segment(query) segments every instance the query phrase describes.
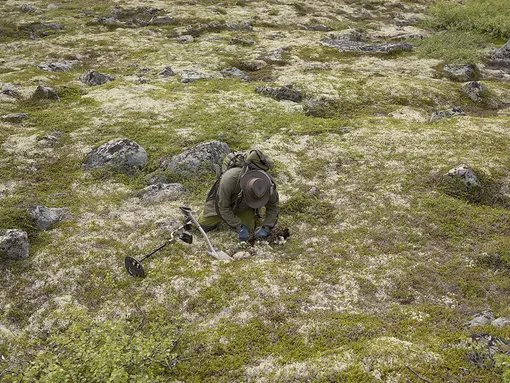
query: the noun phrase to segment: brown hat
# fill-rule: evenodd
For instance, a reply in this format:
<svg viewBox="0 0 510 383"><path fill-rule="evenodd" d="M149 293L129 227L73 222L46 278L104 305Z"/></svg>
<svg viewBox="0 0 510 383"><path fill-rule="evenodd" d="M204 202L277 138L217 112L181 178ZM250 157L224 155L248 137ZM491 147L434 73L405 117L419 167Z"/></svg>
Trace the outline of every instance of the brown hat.
<svg viewBox="0 0 510 383"><path fill-rule="evenodd" d="M252 170L247 172L241 177L240 184L245 200L249 207L256 209L264 206L268 202L270 198L272 181L266 173L260 170Z"/></svg>

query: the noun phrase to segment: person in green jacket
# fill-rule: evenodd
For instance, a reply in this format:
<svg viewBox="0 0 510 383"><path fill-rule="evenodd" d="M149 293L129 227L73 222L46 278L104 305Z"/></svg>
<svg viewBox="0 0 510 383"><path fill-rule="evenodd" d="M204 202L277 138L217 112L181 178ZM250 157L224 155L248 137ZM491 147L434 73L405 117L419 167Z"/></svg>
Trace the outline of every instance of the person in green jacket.
<svg viewBox="0 0 510 383"><path fill-rule="evenodd" d="M248 241L250 233L254 232L254 239L262 239L268 236L271 230L277 222L279 210L279 196L272 178L266 171L271 169L275 163L260 150L252 150L240 165L226 169L209 192L202 212L198 219L199 223L206 232L215 229L222 220L238 233L239 241ZM256 210L265 207L265 217L261 226L255 230Z"/></svg>

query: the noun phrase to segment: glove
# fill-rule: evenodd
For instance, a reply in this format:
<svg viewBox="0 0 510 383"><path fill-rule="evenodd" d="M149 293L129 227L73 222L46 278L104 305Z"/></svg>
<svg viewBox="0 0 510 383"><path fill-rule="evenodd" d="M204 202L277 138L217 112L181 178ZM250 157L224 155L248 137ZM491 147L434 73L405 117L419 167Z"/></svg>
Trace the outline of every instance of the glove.
<svg viewBox="0 0 510 383"><path fill-rule="evenodd" d="M260 239L268 237L269 233L265 230L262 228L260 228L256 230L255 235L255 239Z"/></svg>
<svg viewBox="0 0 510 383"><path fill-rule="evenodd" d="M239 240L244 242L248 241L249 237L249 233L247 227L243 225L241 230L239 232Z"/></svg>

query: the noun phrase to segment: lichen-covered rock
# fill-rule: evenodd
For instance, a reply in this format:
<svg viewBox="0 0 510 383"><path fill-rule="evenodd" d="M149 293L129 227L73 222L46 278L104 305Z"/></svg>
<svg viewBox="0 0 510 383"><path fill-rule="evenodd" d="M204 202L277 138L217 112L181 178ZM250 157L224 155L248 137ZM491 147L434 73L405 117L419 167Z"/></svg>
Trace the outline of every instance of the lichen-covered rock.
<svg viewBox="0 0 510 383"><path fill-rule="evenodd" d="M55 100L60 101L60 97L52 89L40 85L40 86L37 87L35 91L31 97L32 100Z"/></svg>
<svg viewBox="0 0 510 383"><path fill-rule="evenodd" d="M0 230L0 256L9 259L17 260L21 260L27 258L29 253L29 247L28 236L26 232L21 230L15 229L10 229L8 230Z"/></svg>
<svg viewBox="0 0 510 383"><path fill-rule="evenodd" d="M284 59L283 55L289 50L286 48L278 48L260 56L259 59L265 61L266 63L275 64L279 65L284 64Z"/></svg>
<svg viewBox="0 0 510 383"><path fill-rule="evenodd" d="M66 72L71 71L74 62L68 61L63 61L65 62L47 63L41 63L38 67L39 69L51 72Z"/></svg>
<svg viewBox="0 0 510 383"><path fill-rule="evenodd" d="M353 41L346 39L342 39L340 40L323 40L320 42L324 45L338 49L342 52L350 52L373 53L382 53L405 52L411 52L413 49L413 44L401 42L396 43L370 44L358 41Z"/></svg>
<svg viewBox="0 0 510 383"><path fill-rule="evenodd" d="M140 199L147 202L154 202L173 201L178 199L187 193L187 189L181 184L177 183L172 183L168 184L157 184L151 185L143 189L140 196Z"/></svg>
<svg viewBox="0 0 510 383"><path fill-rule="evenodd" d="M471 64L457 65L452 65L448 64L443 67L443 69L447 74L449 78L455 81L463 82L475 80L480 76L478 76L479 70L475 65Z"/></svg>
<svg viewBox="0 0 510 383"><path fill-rule="evenodd" d="M501 317L500 318L494 319L490 324L496 327L510 326L510 320L509 318Z"/></svg>
<svg viewBox="0 0 510 383"><path fill-rule="evenodd" d="M159 74L159 76L167 78L168 77L176 76L175 75L175 74L170 66L166 66Z"/></svg>
<svg viewBox="0 0 510 383"><path fill-rule="evenodd" d="M85 84L91 86L95 86L104 84L108 82L113 81L116 79L110 75L106 75L101 73L94 70L91 70L86 72L80 76L80 80Z"/></svg>
<svg viewBox="0 0 510 383"><path fill-rule="evenodd" d="M267 67L269 65L263 60L251 60L253 61L248 61L243 63L243 69L247 70L251 72L259 71Z"/></svg>
<svg viewBox="0 0 510 383"><path fill-rule="evenodd" d="M479 103L483 101L483 92L487 92L488 88L482 84L476 81L472 81L463 85L461 89L461 92L465 94L472 100Z"/></svg>
<svg viewBox="0 0 510 383"><path fill-rule="evenodd" d="M495 50L492 55L492 59L491 64L497 66L503 67L506 68L510 68L510 40L509 40L500 48Z"/></svg>
<svg viewBox="0 0 510 383"><path fill-rule="evenodd" d="M27 113L18 113L14 114L3 115L0 120L7 122L11 122L18 123L27 118L30 115Z"/></svg>
<svg viewBox="0 0 510 383"><path fill-rule="evenodd" d="M466 114L462 109L461 107L454 107L451 109L434 112L431 117L429 121L430 122L431 122L444 118L450 118L456 116L466 116Z"/></svg>
<svg viewBox="0 0 510 383"><path fill-rule="evenodd" d="M60 131L55 131L53 132L45 135L39 138L38 139L38 144L44 146L52 146L57 144L60 142L64 135L64 133Z"/></svg>
<svg viewBox="0 0 510 383"><path fill-rule="evenodd" d="M219 141L212 141L197 145L186 150L182 153L172 157L171 159L162 162L162 167L168 170L183 176L190 176L210 171L214 171L214 164L220 165L225 156L232 151L226 143Z"/></svg>
<svg viewBox="0 0 510 383"><path fill-rule="evenodd" d="M189 70L183 70L180 75L181 77L181 82L184 83L190 83L198 80L205 79L211 79L212 77L206 74L201 73Z"/></svg>
<svg viewBox="0 0 510 383"><path fill-rule="evenodd" d="M239 69L234 67L235 68L227 68L222 70L221 72L224 77L229 78L234 78L247 79L247 74L243 72L243 71Z"/></svg>
<svg viewBox="0 0 510 383"><path fill-rule="evenodd" d="M467 323L467 327L479 326L490 325L494 319L494 315L492 311L491 310L487 310L473 316L473 319Z"/></svg>
<svg viewBox="0 0 510 383"><path fill-rule="evenodd" d="M126 138L118 138L105 143L88 153L84 165L85 170L90 170L102 168L110 165L120 172L131 173L137 169L140 169L144 167L148 160L148 155L144 148L135 142Z"/></svg>
<svg viewBox="0 0 510 383"><path fill-rule="evenodd" d="M292 85L288 85L283 87L278 88L274 88L267 86L260 86L255 89L256 93L262 94L273 98L277 100L287 100L292 101L297 103L302 101L302 93L298 90L293 89Z"/></svg>
<svg viewBox="0 0 510 383"><path fill-rule="evenodd" d="M176 39L177 42L182 44L186 44L194 42L194 37L191 35L183 35L176 37Z"/></svg>
<svg viewBox="0 0 510 383"><path fill-rule="evenodd" d="M452 177L459 177L463 181L466 186L472 187L477 186L482 186L478 178L473 169L466 165L462 164L448 171L445 175Z"/></svg>
<svg viewBox="0 0 510 383"><path fill-rule="evenodd" d="M40 230L46 230L50 229L53 224L61 220L66 213L66 209L60 208L51 208L43 206L34 206L29 209L29 213L34 217L36 225Z"/></svg>

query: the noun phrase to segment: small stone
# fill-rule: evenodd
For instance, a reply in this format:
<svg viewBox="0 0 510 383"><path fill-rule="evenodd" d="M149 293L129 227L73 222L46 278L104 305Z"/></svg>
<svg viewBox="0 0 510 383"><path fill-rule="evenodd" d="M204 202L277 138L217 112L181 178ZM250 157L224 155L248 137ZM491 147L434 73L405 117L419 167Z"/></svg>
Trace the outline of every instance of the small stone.
<svg viewBox="0 0 510 383"><path fill-rule="evenodd" d="M221 72L224 77L246 79L247 77L246 73L245 73L239 69L234 67L235 68L231 68L223 69Z"/></svg>
<svg viewBox="0 0 510 383"><path fill-rule="evenodd" d="M15 114L11 114L5 115L1 117L2 121L9 122L18 123L27 118L30 115L27 113L19 113Z"/></svg>
<svg viewBox="0 0 510 383"><path fill-rule="evenodd" d="M251 254L247 251L241 251L236 253L231 257L235 260L240 260L248 258L252 257L251 256Z"/></svg>
<svg viewBox="0 0 510 383"><path fill-rule="evenodd" d="M475 65L471 64L457 65L452 65L448 64L443 67L443 69L448 75L451 79L456 81L463 82L475 80L477 79L478 69Z"/></svg>
<svg viewBox="0 0 510 383"><path fill-rule="evenodd" d="M487 310L473 316L473 319L467 323L467 327L469 328L475 326L479 326L490 325L494 319L494 315L492 311L491 310Z"/></svg>
<svg viewBox="0 0 510 383"><path fill-rule="evenodd" d="M444 118L450 118L456 116L466 116L466 114L461 107L454 107L454 108L446 110L435 112L432 115L429 121L430 122L431 122Z"/></svg>
<svg viewBox="0 0 510 383"><path fill-rule="evenodd" d="M461 92L465 94L472 100L478 103L482 102L483 100L482 93L488 91L487 87L480 83L476 81L472 81L463 85L461 89Z"/></svg>
<svg viewBox="0 0 510 383"><path fill-rule="evenodd" d="M267 67L268 65L265 61L261 60L254 60L252 61L246 62L243 64L244 68L245 69L252 72L259 71Z"/></svg>
<svg viewBox="0 0 510 383"><path fill-rule="evenodd" d="M253 40L240 37L236 37L232 39L231 39L229 44L236 45L251 46L256 44L257 43Z"/></svg>
<svg viewBox="0 0 510 383"><path fill-rule="evenodd" d="M191 35L184 35L176 37L176 40L178 43L185 44L194 42L194 37Z"/></svg>
<svg viewBox="0 0 510 383"><path fill-rule="evenodd" d="M60 142L64 134L63 132L59 131L55 131L51 133L43 136L38 140L38 144L44 146L51 146L55 145Z"/></svg>
<svg viewBox="0 0 510 383"><path fill-rule="evenodd" d="M501 317L494 320L493 320L491 324L496 327L501 327L510 325L510 320L509 318Z"/></svg>
<svg viewBox="0 0 510 383"><path fill-rule="evenodd" d="M154 202L173 201L178 199L187 193L187 189L181 184L177 183L171 183L169 184L157 184L151 185L143 189L140 197L142 201Z"/></svg>
<svg viewBox="0 0 510 383"><path fill-rule="evenodd" d="M171 77L176 75L175 74L171 68L170 66L166 66L159 74L159 76L167 78L167 77Z"/></svg>
<svg viewBox="0 0 510 383"><path fill-rule="evenodd" d="M320 194L320 190L317 187L313 186L308 190L308 195L312 196L316 196Z"/></svg>
<svg viewBox="0 0 510 383"><path fill-rule="evenodd" d="M29 247L28 236L26 232L21 230L15 229L10 229L6 230L0 230L0 255L8 259L21 260L27 258L29 254Z"/></svg>
<svg viewBox="0 0 510 383"><path fill-rule="evenodd" d="M51 89L43 86L38 86L33 94L31 98L33 100L43 100L41 99L55 100L60 101L60 97Z"/></svg>
<svg viewBox="0 0 510 383"><path fill-rule="evenodd" d="M31 5L27 4L22 4L20 5L20 9L22 12L29 13L37 13L38 11L38 9Z"/></svg>
<svg viewBox="0 0 510 383"><path fill-rule="evenodd" d="M446 174L448 176L455 177L459 177L463 181L466 186L472 187L477 186L481 186L481 184L472 168L463 164L449 170Z"/></svg>
<svg viewBox="0 0 510 383"><path fill-rule="evenodd" d="M183 70L180 75L181 77L181 82L184 83L190 83L198 80L207 79L211 79L212 77L208 75L201 73L189 70Z"/></svg>
<svg viewBox="0 0 510 383"><path fill-rule="evenodd" d="M297 103L302 101L302 93L298 90L294 90L292 85L288 85L280 88L274 88L267 86L260 86L255 89L256 93L262 94L273 98L277 100L287 100L292 101Z"/></svg>
<svg viewBox="0 0 510 383"><path fill-rule="evenodd" d="M48 10L56 10L60 8L59 5L51 3L51 5L50 3L47 7Z"/></svg>
<svg viewBox="0 0 510 383"><path fill-rule="evenodd" d="M87 85L91 86L95 86L104 84L111 81L113 81L116 79L114 77L100 73L94 70L91 70L86 72L80 76L80 80Z"/></svg>
<svg viewBox="0 0 510 383"><path fill-rule="evenodd" d="M510 68L510 40L509 40L500 48L495 50L492 55L492 59L491 64L492 65L504 68Z"/></svg>
<svg viewBox="0 0 510 383"><path fill-rule="evenodd" d="M36 224L37 227L42 230L46 230L50 229L53 224L61 220L67 210L60 208L50 208L43 206L34 206L29 209L29 213L35 218Z"/></svg>
<svg viewBox="0 0 510 383"><path fill-rule="evenodd" d="M45 64L47 63L42 63L37 67L40 69L51 72L66 72L71 71L73 63L74 62L70 62L66 61L67 62L61 62L51 63Z"/></svg>

